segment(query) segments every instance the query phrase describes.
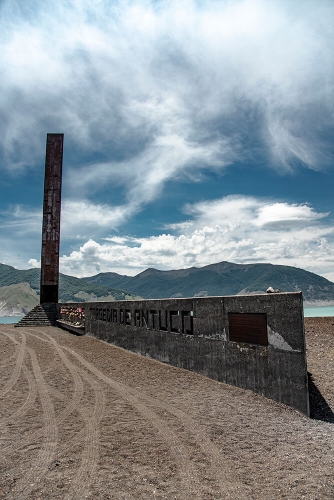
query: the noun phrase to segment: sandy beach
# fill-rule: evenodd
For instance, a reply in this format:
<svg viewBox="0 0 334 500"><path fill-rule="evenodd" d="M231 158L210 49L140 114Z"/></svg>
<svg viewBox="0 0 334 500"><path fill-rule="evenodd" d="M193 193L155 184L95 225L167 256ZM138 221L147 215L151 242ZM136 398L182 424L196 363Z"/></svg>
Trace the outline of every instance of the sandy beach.
<svg viewBox="0 0 334 500"><path fill-rule="evenodd" d="M11 325L0 325L0 498L16 500L87 499L199 499L333 499L334 493L334 318L307 318L305 322L310 383L311 419L290 408L244 390L213 381L204 377L148 359L86 336L77 337L57 328L15 328Z"/></svg>

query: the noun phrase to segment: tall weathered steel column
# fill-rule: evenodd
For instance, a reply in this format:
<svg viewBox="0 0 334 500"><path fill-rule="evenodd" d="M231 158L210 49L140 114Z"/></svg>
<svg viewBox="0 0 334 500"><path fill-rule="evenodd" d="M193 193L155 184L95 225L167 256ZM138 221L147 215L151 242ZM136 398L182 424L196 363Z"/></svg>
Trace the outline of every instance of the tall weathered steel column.
<svg viewBox="0 0 334 500"><path fill-rule="evenodd" d="M44 191L43 217L42 236L41 268L40 301L41 304L58 302L59 274L59 255L60 233L61 195L62 178L63 144L64 134L47 134L45 170Z"/></svg>

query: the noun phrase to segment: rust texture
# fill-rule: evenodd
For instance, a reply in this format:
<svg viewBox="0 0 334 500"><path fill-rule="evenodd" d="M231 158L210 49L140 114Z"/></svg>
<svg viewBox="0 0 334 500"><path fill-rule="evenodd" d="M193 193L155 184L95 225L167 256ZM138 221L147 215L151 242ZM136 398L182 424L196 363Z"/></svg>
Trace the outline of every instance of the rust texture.
<svg viewBox="0 0 334 500"><path fill-rule="evenodd" d="M232 341L239 342L262 345L268 345L267 326L267 321L266 314L238 313L228 313L229 323L229 340Z"/></svg>
<svg viewBox="0 0 334 500"><path fill-rule="evenodd" d="M47 134L45 170L44 191L43 217L42 236L41 269L40 303L58 302L59 274L59 254L60 232L61 197L62 175L63 149L63 144L64 134Z"/></svg>

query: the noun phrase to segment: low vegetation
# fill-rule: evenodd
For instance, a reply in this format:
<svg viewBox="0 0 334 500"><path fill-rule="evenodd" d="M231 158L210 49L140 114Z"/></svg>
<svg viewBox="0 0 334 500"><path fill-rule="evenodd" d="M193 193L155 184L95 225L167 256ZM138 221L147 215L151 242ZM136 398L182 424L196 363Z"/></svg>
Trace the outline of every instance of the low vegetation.
<svg viewBox="0 0 334 500"><path fill-rule="evenodd" d="M10 266L0 264L0 316L24 314L39 303L40 279L40 269L18 270ZM60 274L59 295L59 300L62 302L108 301L117 300L132 300L139 298L136 294L114 288L108 285L100 286L87 282L81 279Z"/></svg>
<svg viewBox="0 0 334 500"><path fill-rule="evenodd" d="M126 276L115 273L100 273L95 276L84 278L77 278L60 274L59 298L61 302L76 302L101 301L169 298L173 297L178 298L200 296L211 296L259 293L265 293L269 286L284 292L302 291L305 303L319 305L334 304L334 284L326 279L315 274L295 267L266 264L233 264L226 261L201 268L193 268L169 271L160 271L156 269L148 269L134 277ZM40 269L18 270L8 265L0 264L0 299L3 316L5 310L20 310L25 311L30 309L39 301Z"/></svg>

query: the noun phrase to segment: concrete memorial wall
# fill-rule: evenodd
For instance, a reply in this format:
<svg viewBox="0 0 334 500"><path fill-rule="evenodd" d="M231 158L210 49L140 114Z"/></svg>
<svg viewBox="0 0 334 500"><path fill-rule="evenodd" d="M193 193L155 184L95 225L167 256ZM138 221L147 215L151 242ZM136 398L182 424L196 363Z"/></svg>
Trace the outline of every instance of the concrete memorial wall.
<svg viewBox="0 0 334 500"><path fill-rule="evenodd" d="M221 382L247 389L271 399L288 405L309 416L309 406L302 293L280 293L255 295L180 299L104 302L59 305L62 311L62 318L66 320L66 309L71 310L75 321L75 308L79 309L86 333L115 345L174 366L190 370Z"/></svg>

